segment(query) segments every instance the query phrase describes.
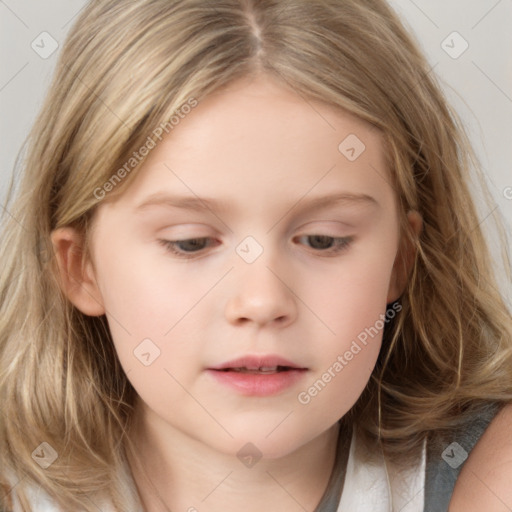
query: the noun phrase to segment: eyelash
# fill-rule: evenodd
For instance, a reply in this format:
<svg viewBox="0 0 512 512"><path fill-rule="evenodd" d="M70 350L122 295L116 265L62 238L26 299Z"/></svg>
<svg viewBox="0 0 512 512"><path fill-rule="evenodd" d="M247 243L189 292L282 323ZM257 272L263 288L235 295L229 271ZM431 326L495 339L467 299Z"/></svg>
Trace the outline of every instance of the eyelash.
<svg viewBox="0 0 512 512"><path fill-rule="evenodd" d="M332 239L336 246L332 248L316 250L318 251L326 256L334 256L344 252L347 250L353 241L353 237L333 237L326 235L303 235L298 238L308 238L317 237L321 238ZM166 250L166 251L184 259L191 259L195 257L203 250L188 252L183 252L176 249L176 245L188 242L201 240L208 240L212 237L199 237L195 238L178 240L169 240L159 239L158 241Z"/></svg>

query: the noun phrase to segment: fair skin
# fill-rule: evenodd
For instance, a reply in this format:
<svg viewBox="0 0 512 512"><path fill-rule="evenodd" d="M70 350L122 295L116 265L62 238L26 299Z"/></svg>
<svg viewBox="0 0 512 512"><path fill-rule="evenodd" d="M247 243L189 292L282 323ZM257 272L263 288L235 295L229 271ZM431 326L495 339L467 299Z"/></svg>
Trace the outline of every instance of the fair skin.
<svg viewBox="0 0 512 512"><path fill-rule="evenodd" d="M386 305L401 296L409 269L398 256L400 243L397 201L385 162L383 142L379 132L361 120L317 102L306 102L302 97L271 79L244 80L203 100L148 156L131 184L116 200L105 198L96 212L91 240L91 261L81 258L79 234L67 226L51 233L61 271L62 285L70 301L86 315L106 315L121 364L138 394L133 436L151 486L134 460L129 461L146 511L152 512L168 509L203 512L313 510L323 494L333 466L339 419L354 405L368 381L379 353ZM249 396L218 381L212 367L242 356L277 354L304 369L290 386L268 396ZM220 210L189 210L160 203L139 207L157 193L217 199L227 204ZM172 253L159 240L186 240L207 238L190 260ZM362 332L377 325L379 331L333 374L333 364L346 354ZM367 148L352 162L337 147L349 134L355 134ZM145 338L161 352L147 367L133 353ZM263 458L247 468L236 455L249 442ZM354 195L338 202L307 210L312 199L336 193ZM309 401L297 398L321 378L329 381L319 392L307 394ZM421 230L421 218L411 211L407 218L416 234ZM263 250L251 264L242 256L255 253L259 248ZM173 247L183 254L194 249L184 243Z"/></svg>

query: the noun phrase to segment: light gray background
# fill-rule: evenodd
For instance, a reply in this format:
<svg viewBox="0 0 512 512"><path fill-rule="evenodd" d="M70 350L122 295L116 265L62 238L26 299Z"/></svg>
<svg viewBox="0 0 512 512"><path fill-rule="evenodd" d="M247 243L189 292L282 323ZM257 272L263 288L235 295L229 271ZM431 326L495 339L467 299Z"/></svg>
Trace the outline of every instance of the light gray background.
<svg viewBox="0 0 512 512"><path fill-rule="evenodd" d="M502 213L510 234L512 222L512 78L512 0L390 0L391 5L395 8L415 35L433 68L433 72L439 77L449 100L461 116L468 130L487 178L495 203L491 209L478 201L482 224L489 233L489 241L497 262L497 272L502 274L491 222L493 214ZM49 49L49 40L41 32L48 32L60 45L78 13L85 4L84 0L0 0L0 141L0 204L4 203L5 194L16 156L42 102L61 46L50 57L42 58L30 45L34 44ZM466 45L470 45L464 53L457 55ZM512 295L506 287L505 294Z"/></svg>

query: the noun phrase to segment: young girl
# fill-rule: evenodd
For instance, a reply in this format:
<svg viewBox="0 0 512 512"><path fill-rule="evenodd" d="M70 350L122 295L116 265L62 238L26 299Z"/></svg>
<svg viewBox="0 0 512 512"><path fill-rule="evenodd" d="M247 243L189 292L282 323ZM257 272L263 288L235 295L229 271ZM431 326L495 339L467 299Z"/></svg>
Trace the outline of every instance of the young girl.
<svg viewBox="0 0 512 512"><path fill-rule="evenodd" d="M512 320L497 288L479 220L467 189L473 161L466 136L419 51L392 10L382 0L311 0L305 1L103 0L86 5L66 41L46 103L32 133L16 200L5 205L2 252L0 352L0 427L2 502L4 511L262 511L446 511L504 510L512 505L509 488L511 447L507 435L512 395Z"/></svg>

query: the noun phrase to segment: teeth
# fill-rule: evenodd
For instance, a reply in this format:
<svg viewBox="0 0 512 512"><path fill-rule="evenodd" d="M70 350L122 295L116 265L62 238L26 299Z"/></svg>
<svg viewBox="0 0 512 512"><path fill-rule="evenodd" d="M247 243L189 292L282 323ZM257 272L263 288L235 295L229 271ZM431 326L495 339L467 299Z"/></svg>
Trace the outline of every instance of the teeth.
<svg viewBox="0 0 512 512"><path fill-rule="evenodd" d="M247 373L275 373L277 372L279 367L278 366L274 366L272 367L242 367L232 368L232 371Z"/></svg>

